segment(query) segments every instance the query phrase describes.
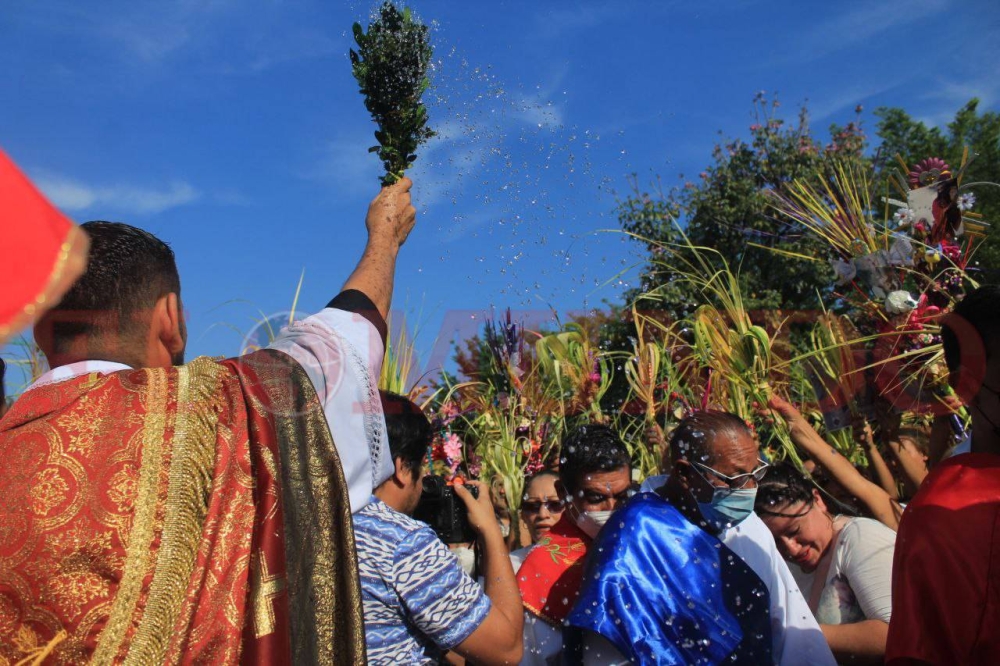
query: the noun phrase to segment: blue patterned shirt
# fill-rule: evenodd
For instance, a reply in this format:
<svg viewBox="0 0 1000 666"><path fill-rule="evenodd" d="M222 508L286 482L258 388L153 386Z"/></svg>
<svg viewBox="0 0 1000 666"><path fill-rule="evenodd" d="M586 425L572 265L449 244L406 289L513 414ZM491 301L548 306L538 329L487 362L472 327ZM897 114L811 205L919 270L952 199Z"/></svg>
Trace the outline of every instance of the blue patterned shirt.
<svg viewBox="0 0 1000 666"><path fill-rule="evenodd" d="M353 516L363 604L368 661L372 664L435 664L443 651L462 643L483 622L490 610L490 601L481 588L461 568L457 559L441 541L429 526L395 510L375 498Z"/></svg>

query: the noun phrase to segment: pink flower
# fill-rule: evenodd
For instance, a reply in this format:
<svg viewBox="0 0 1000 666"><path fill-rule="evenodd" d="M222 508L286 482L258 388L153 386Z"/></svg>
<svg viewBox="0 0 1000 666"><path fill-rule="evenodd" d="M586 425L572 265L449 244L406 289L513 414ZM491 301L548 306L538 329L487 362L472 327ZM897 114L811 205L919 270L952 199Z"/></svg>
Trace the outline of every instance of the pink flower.
<svg viewBox="0 0 1000 666"><path fill-rule="evenodd" d="M462 454L463 444L460 438L455 434L450 432L444 437L443 449L449 461L453 463L460 461L462 458Z"/></svg>

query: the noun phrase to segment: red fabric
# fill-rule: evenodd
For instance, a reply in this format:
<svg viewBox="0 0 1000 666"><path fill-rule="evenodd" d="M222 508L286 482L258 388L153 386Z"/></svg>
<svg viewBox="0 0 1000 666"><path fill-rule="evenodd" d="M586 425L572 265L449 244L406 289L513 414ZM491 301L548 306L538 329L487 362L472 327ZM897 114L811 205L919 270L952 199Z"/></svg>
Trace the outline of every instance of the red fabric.
<svg viewBox="0 0 1000 666"><path fill-rule="evenodd" d="M116 663L140 642L135 638L160 560L164 521L185 511L167 506L169 468L174 462L179 408L178 369L124 371L102 376L93 374L35 388L24 394L0 422L0 460L4 460L0 483L0 544L0 663L14 663L51 642L61 629L69 635L56 645L48 663L75 664L90 661L124 578L126 557L135 550L135 524L144 507L154 507L148 567ZM290 663L290 633L284 557L276 433L265 408L266 398L255 383L244 387L231 369L223 372L216 393L204 397L218 414L207 510L202 524L180 516L180 529L198 529L198 550L181 610L169 633L166 662L183 664ZM140 504L141 469L160 460L161 468L146 504ZM158 422L163 429L161 452L148 453L146 430ZM263 636L257 620L263 616L268 628ZM266 559L266 569L258 569L260 558ZM260 588L259 570L267 586Z"/></svg>
<svg viewBox="0 0 1000 666"><path fill-rule="evenodd" d="M250 450L254 478L253 493L255 517L250 553L260 553L265 563L265 569L256 561L251 562L251 579L266 571L269 576L285 579L286 567L284 540L284 525L280 482L275 476L278 472L280 460L274 422L267 417L267 412L252 408L247 411L250 441L259 443ZM287 583L273 600L269 600L274 620L274 631L259 637L254 618L248 618L243 627L243 647L240 664L258 664L277 665L290 663L291 647L291 635ZM248 364L241 364L238 359L230 359L223 363L241 376L244 391L257 400L247 400L250 405L269 405L269 397L263 389L264 384Z"/></svg>
<svg viewBox="0 0 1000 666"><path fill-rule="evenodd" d="M985 454L965 454L945 461L931 473L904 513L897 536L893 572L893 611L887 644L886 663L897 665L916 663L945 664L996 664L1000 650L1000 456Z"/></svg>
<svg viewBox="0 0 1000 666"><path fill-rule="evenodd" d="M567 510L544 538L531 550L518 572L518 583L525 608L541 618L556 626L560 626L574 606L581 587L586 553L592 540L575 525Z"/></svg>
<svg viewBox="0 0 1000 666"><path fill-rule="evenodd" d="M0 150L0 233L3 239L0 245L0 326L9 324L22 313L25 306L34 302L49 286L63 244L74 224L50 204L6 155Z"/></svg>

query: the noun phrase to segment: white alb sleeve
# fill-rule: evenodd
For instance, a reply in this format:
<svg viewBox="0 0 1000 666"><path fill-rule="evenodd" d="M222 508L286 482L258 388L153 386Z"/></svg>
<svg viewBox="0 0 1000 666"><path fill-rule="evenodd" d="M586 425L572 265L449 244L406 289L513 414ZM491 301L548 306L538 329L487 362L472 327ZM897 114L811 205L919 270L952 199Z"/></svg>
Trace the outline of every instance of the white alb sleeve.
<svg viewBox="0 0 1000 666"><path fill-rule="evenodd" d="M393 467L378 391L378 382L384 351L383 343L376 328L362 315L333 308L325 309L283 329L269 347L288 354L302 366L311 381L321 403L341 462L350 500L352 512L356 512L370 501L373 489L391 476Z"/></svg>

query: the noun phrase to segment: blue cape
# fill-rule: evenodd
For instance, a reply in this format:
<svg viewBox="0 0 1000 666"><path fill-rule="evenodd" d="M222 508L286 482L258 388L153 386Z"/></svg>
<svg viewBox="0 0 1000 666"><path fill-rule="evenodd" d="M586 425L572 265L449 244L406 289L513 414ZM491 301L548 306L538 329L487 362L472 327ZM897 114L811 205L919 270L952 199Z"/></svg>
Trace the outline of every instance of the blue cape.
<svg viewBox="0 0 1000 666"><path fill-rule="evenodd" d="M612 516L591 547L581 594L568 619L569 626L601 634L636 664L772 664L768 589L758 576L734 553L718 539L688 521L678 510L655 493L642 493ZM582 632L567 630L566 655L570 663L580 656Z"/></svg>

